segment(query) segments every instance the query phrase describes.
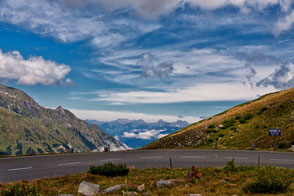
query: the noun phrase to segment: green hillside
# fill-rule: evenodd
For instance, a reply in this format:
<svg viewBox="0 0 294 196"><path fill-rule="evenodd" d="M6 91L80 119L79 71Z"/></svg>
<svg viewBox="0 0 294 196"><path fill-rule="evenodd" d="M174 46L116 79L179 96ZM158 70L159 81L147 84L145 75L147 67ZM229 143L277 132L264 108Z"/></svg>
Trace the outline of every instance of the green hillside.
<svg viewBox="0 0 294 196"><path fill-rule="evenodd" d="M106 145L110 145L114 148L119 149L124 149L124 146L115 139L104 132L95 125L90 126L84 121L77 118L69 111L60 106L55 109L48 109L41 106L26 94L19 90L12 88L0 85L0 155L16 155L42 153L53 152L61 152L70 151L72 147L76 152L82 152L98 150L102 148Z"/></svg>
<svg viewBox="0 0 294 196"><path fill-rule="evenodd" d="M146 149L173 148L178 148L178 143L181 143L182 146L186 148L213 148L216 140L218 143L218 148L223 149L251 149L251 143L254 143L257 149L273 149L273 137L268 135L268 130L271 128L278 128L282 130L282 136L277 137L277 144L280 149L288 149L294 142L294 89L292 88L263 96L253 101L242 104L222 113L193 124L174 133L158 140L148 145Z"/></svg>

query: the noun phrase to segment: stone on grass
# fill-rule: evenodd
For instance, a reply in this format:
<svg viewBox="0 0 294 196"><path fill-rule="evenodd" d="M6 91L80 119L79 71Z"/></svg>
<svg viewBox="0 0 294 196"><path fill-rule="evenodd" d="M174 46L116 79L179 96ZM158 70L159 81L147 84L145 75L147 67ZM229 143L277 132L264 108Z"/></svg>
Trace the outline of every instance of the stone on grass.
<svg viewBox="0 0 294 196"><path fill-rule="evenodd" d="M137 188L138 191L140 192L144 190L145 189L145 185L143 183L141 186L140 184Z"/></svg>
<svg viewBox="0 0 294 196"><path fill-rule="evenodd" d="M202 177L202 173L193 165L188 173L186 177L187 179L191 179L195 177L200 179Z"/></svg>
<svg viewBox="0 0 294 196"><path fill-rule="evenodd" d="M125 192L125 194L123 195L128 196L133 196L138 195L138 193L133 191L129 191L131 192Z"/></svg>
<svg viewBox="0 0 294 196"><path fill-rule="evenodd" d="M164 187L173 185L174 183L169 180L160 180L156 182L156 186L159 187Z"/></svg>
<svg viewBox="0 0 294 196"><path fill-rule="evenodd" d="M60 194L57 196L74 196L71 194Z"/></svg>
<svg viewBox="0 0 294 196"><path fill-rule="evenodd" d="M84 181L82 181L79 186L78 191L78 193L80 193L87 196L93 196L99 193L100 189L100 185L95 184Z"/></svg>
<svg viewBox="0 0 294 196"><path fill-rule="evenodd" d="M121 190L125 185L123 184L118 185L112 186L104 190L104 193L109 193Z"/></svg>
<svg viewBox="0 0 294 196"><path fill-rule="evenodd" d="M202 194L190 194L187 196L202 196Z"/></svg>

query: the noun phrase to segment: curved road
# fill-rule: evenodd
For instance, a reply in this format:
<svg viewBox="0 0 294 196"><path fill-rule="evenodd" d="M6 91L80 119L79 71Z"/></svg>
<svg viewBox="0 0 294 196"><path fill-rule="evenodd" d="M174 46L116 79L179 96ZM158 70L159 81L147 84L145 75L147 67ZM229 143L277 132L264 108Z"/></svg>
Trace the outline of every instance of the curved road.
<svg viewBox="0 0 294 196"><path fill-rule="evenodd" d="M32 180L32 179L48 177L86 172L91 165L101 165L108 162L119 163L125 163L129 166L134 166L137 168L170 167L170 158L171 158L173 168L189 167L193 165L200 167L216 167L223 166L234 157L236 165L258 165L258 157L260 157L260 165L277 166L290 168L294 168L294 152L275 152L253 151L214 150L155 150L153 151L129 151L115 152L93 153L85 153L81 154L77 153L71 154L44 155L38 156L13 157L9 158L0 158L0 182L7 183L5 182L16 181L23 179Z"/></svg>

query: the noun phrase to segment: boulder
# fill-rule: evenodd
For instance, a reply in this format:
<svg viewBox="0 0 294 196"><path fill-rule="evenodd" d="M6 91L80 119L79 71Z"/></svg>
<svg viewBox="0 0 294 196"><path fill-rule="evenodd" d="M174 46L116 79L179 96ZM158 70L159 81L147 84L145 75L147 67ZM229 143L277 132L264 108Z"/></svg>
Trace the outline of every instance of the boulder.
<svg viewBox="0 0 294 196"><path fill-rule="evenodd" d="M202 173L193 165L188 173L186 177L187 179L191 179L195 177L200 179L202 177Z"/></svg>
<svg viewBox="0 0 294 196"><path fill-rule="evenodd" d="M112 186L104 190L104 193L109 193L121 190L125 185L123 184L118 185Z"/></svg>
<svg viewBox="0 0 294 196"><path fill-rule="evenodd" d="M145 185L143 183L141 186L140 184L137 188L138 191L140 192L144 190L145 189Z"/></svg>
<svg viewBox="0 0 294 196"><path fill-rule="evenodd" d="M156 187L164 187L173 185L174 183L169 180L161 180L156 182Z"/></svg>
<svg viewBox="0 0 294 196"><path fill-rule="evenodd" d="M93 196L99 193L100 189L100 185L95 184L84 181L82 181L79 186L78 191L78 193L80 193L87 196Z"/></svg>

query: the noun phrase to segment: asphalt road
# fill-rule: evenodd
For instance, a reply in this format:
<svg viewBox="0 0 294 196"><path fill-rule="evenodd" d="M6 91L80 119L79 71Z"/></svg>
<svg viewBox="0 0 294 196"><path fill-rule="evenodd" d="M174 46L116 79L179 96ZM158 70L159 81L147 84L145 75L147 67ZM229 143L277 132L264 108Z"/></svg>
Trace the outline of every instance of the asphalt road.
<svg viewBox="0 0 294 196"><path fill-rule="evenodd" d="M216 167L223 166L234 157L236 165L258 165L258 156L260 156L260 165L287 167L288 168L294 168L294 152L275 152L253 151L212 150L155 150L153 151L134 151L114 152L96 153L80 154L76 153L72 154L43 155L39 156L32 156L4 158L0 158L0 182L6 183L7 182L16 181L24 179L29 180L40 178L56 176L86 172L91 165L101 165L108 162L119 163L125 163L129 166L134 166L137 168L170 167L170 158L171 158L173 168L189 167L193 165L200 167Z"/></svg>

